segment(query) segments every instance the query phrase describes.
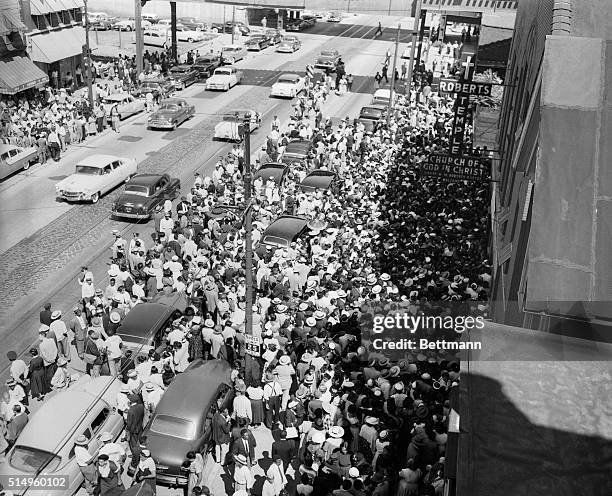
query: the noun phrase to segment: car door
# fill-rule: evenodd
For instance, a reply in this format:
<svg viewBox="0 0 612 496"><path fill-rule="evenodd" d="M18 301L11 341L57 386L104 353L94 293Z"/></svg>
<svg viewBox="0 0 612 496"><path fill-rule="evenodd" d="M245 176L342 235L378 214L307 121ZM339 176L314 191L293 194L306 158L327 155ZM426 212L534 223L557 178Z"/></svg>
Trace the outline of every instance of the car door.
<svg viewBox="0 0 612 496"><path fill-rule="evenodd" d="M111 189L117 185L125 179L126 175L126 168L121 160L116 160L111 163L112 171L112 181L110 185L109 184L109 189Z"/></svg>
<svg viewBox="0 0 612 496"><path fill-rule="evenodd" d="M21 161L19 159L19 148L15 148L7 151L5 155L5 160L8 166L9 174L21 169L22 167Z"/></svg>

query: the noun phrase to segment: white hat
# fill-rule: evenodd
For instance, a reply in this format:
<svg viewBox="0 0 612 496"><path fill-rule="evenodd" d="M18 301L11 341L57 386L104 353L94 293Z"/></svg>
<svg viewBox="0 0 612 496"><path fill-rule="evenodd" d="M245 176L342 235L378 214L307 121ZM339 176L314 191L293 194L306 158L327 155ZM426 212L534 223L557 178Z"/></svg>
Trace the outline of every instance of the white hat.
<svg viewBox="0 0 612 496"><path fill-rule="evenodd" d="M382 281L386 281L390 280L390 275L388 273L385 273L381 274L380 278Z"/></svg>
<svg viewBox="0 0 612 496"><path fill-rule="evenodd" d="M119 276L120 272L118 265L114 264L111 264L110 268L107 272L109 276L114 278Z"/></svg>
<svg viewBox="0 0 612 496"><path fill-rule="evenodd" d="M276 312L281 314L286 312L288 308L286 305L282 304L276 306Z"/></svg>
<svg viewBox="0 0 612 496"><path fill-rule="evenodd" d="M214 326L215 325L213 320L209 318L204 321L204 326L208 328L213 328Z"/></svg>
<svg viewBox="0 0 612 496"><path fill-rule="evenodd" d="M288 365L292 362L291 361L288 355L284 355L280 357L279 362L282 365Z"/></svg>
<svg viewBox="0 0 612 496"><path fill-rule="evenodd" d="M331 437L336 438L342 438L344 434L344 430L342 427L338 426L333 426L329 428L328 432Z"/></svg>
<svg viewBox="0 0 612 496"><path fill-rule="evenodd" d="M100 441L104 442L108 442L112 441L112 434L109 432L105 432L102 432L99 437Z"/></svg>
<svg viewBox="0 0 612 496"><path fill-rule="evenodd" d="M115 312L111 312L110 317L110 321L115 324L120 322L121 318L119 313Z"/></svg>
<svg viewBox="0 0 612 496"><path fill-rule="evenodd" d="M316 326L316 319L313 317L308 317L306 320L306 324L310 327L312 327Z"/></svg>
<svg viewBox="0 0 612 496"><path fill-rule="evenodd" d="M379 285L375 285L374 287L373 285L372 291L371 289L372 294L377 294L381 293L382 289L383 288Z"/></svg>
<svg viewBox="0 0 612 496"><path fill-rule="evenodd" d="M357 467L351 467L348 473L349 477L356 478L360 476L360 473Z"/></svg>
<svg viewBox="0 0 612 496"><path fill-rule="evenodd" d="M321 320L325 318L326 314L326 313L321 310L318 310L314 312L314 316L316 320Z"/></svg>
<svg viewBox="0 0 612 496"><path fill-rule="evenodd" d="M62 313L60 310L54 310L51 315L51 319L54 320L58 319L61 317Z"/></svg>

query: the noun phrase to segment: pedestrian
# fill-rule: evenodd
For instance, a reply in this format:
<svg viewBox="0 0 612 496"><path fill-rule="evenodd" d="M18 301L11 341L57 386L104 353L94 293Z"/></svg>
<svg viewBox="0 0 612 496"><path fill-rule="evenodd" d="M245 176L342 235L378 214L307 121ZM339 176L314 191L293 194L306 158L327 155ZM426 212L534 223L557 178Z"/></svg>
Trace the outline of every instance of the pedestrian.
<svg viewBox="0 0 612 496"><path fill-rule="evenodd" d="M387 84L389 82L388 77L388 65L386 64L384 65L383 65L381 73L381 81L383 76Z"/></svg>
<svg viewBox="0 0 612 496"><path fill-rule="evenodd" d="M401 67L401 79L404 80L406 79L407 73L407 65L405 61L403 61Z"/></svg>
<svg viewBox="0 0 612 496"><path fill-rule="evenodd" d="M73 309L74 317L69 321L68 328L74 333L74 342L78 357L82 360L84 359L84 348L87 331L87 324L80 307L76 306Z"/></svg>
<svg viewBox="0 0 612 496"><path fill-rule="evenodd" d="M374 36L375 38L383 35L383 30L381 22L379 20L378 25L378 26Z"/></svg>
<svg viewBox="0 0 612 496"><path fill-rule="evenodd" d="M188 480L187 493L191 494L194 488L201 485L203 476L204 462L202 455L193 451L191 451L186 454L186 460L184 464L185 469L188 471L189 475Z"/></svg>
<svg viewBox="0 0 612 496"><path fill-rule="evenodd" d="M28 367L29 371L28 373L31 398L43 401L45 396L49 391L45 376L45 369L44 362L37 349L32 347L29 351L31 358Z"/></svg>
<svg viewBox="0 0 612 496"><path fill-rule="evenodd" d="M48 149L47 140L44 133L39 133L36 143L38 163L42 165L46 164L47 160L47 155Z"/></svg>
<svg viewBox="0 0 612 496"><path fill-rule="evenodd" d="M84 486L88 495L93 496L96 492L98 484L98 474L96 464L96 455L90 452L88 448L89 439L84 435L79 435L75 441L74 452L75 459L80 471L84 478Z"/></svg>
<svg viewBox="0 0 612 496"><path fill-rule="evenodd" d="M234 456L236 464L233 477L234 483L234 491L246 491L249 495L254 485L254 479L246 457L242 454L238 454Z"/></svg>
<svg viewBox="0 0 612 496"><path fill-rule="evenodd" d="M348 75L346 79L346 88L348 92L351 92L354 79L352 74L348 74Z"/></svg>
<svg viewBox="0 0 612 496"><path fill-rule="evenodd" d="M377 86L380 86L382 79L382 77L379 71L377 71L375 76L374 78L376 82Z"/></svg>
<svg viewBox="0 0 612 496"><path fill-rule="evenodd" d="M229 450L231 423L231 419L227 407L222 410L217 410L213 416L212 423L212 438L215 444L215 459L218 464L225 466L226 462L226 458Z"/></svg>
<svg viewBox="0 0 612 496"><path fill-rule="evenodd" d="M103 496L120 496L126 490L121 479L121 469L114 462L110 461L110 458L108 454L102 454L97 457L98 486L96 491L96 495Z"/></svg>
<svg viewBox="0 0 612 496"><path fill-rule="evenodd" d="M42 324L39 330L39 335L40 339L39 346L39 353L43 360L45 373L45 389L49 391L51 390L51 381L56 371L56 363L58 356L58 349L55 341L48 336L49 326Z"/></svg>
<svg viewBox="0 0 612 496"><path fill-rule="evenodd" d="M128 440L128 444L132 455L131 466L132 468L136 468L140 461L140 437L143 431L144 409L143 403L131 400L126 417L126 429Z"/></svg>
<svg viewBox="0 0 612 496"><path fill-rule="evenodd" d="M120 116L117 105L114 105L111 109L110 114L112 127L115 132L119 133L120 121Z"/></svg>

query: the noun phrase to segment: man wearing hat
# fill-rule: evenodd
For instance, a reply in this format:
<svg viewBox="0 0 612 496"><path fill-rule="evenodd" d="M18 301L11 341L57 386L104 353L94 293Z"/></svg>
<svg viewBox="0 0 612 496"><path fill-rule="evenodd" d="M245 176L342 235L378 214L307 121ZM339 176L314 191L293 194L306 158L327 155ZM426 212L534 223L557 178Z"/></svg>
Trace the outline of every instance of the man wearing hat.
<svg viewBox="0 0 612 496"><path fill-rule="evenodd" d="M25 405L28 405L28 395L29 393L27 385L27 379L29 372L28 367L23 360L19 359L16 352L11 350L12 351L7 352L7 357L10 363L10 375L13 380L23 388L25 396L21 402Z"/></svg>
<svg viewBox="0 0 612 496"><path fill-rule="evenodd" d="M74 316L68 324L68 328L73 332L75 339L75 344L77 352L78 357L82 360L84 359L84 355L85 341L87 330L87 323L83 317L81 308L76 305L73 309Z"/></svg>
<svg viewBox="0 0 612 496"><path fill-rule="evenodd" d="M280 495L287 483L287 479L285 473L286 469L283 463L281 456L277 454L272 456L273 462L270 466L266 472L266 475L273 485L275 494Z"/></svg>
<svg viewBox="0 0 612 496"><path fill-rule="evenodd" d="M281 400L283 393L283 389L276 376L272 372L267 372L265 378L265 384L263 388L263 395L265 410L265 424L268 429L272 429L273 425L277 424L280 418Z"/></svg>
<svg viewBox="0 0 612 496"><path fill-rule="evenodd" d="M55 340L58 350L58 354L63 357L68 361L70 361L70 341L68 337L68 330L62 319L61 321L62 314L61 310L56 310L51 314L52 323L51 323L48 335Z"/></svg>
<svg viewBox="0 0 612 496"><path fill-rule="evenodd" d="M64 357L60 356L57 361L57 368L53 377L51 383L52 390L63 390L68 388L70 384L71 380L70 373L68 369L68 361Z"/></svg>
<svg viewBox="0 0 612 496"><path fill-rule="evenodd" d="M287 439L287 434L286 430L281 430L279 434L280 440L272 442L272 446L271 455L274 460L278 456L282 461L285 471L291 464L291 462L296 453L295 452L295 445L294 441Z"/></svg>
<svg viewBox="0 0 612 496"><path fill-rule="evenodd" d="M248 461L245 455L241 454L236 454L234 457L236 464L233 477L234 481L234 491L244 491L250 494L254 484L254 479L249 466L248 465Z"/></svg>
<svg viewBox="0 0 612 496"><path fill-rule="evenodd" d="M21 432L22 432L29 420L25 406L18 403L19 404L14 404L12 410L13 416L8 424L5 437L8 445L5 451L7 453L15 443Z"/></svg>
<svg viewBox="0 0 612 496"><path fill-rule="evenodd" d="M115 463L119 467L123 470L123 465L126 459L126 454L125 450L119 443L113 442L113 435L109 432L102 432L99 437L100 441L103 443L99 450L98 455L105 454L109 456L109 460Z"/></svg>
<svg viewBox="0 0 612 496"><path fill-rule="evenodd" d="M89 441L85 435L79 435L75 442L74 452L76 461L79 468L84 477L84 483L86 491L90 495L94 495L97 484L97 473L95 464L96 456L89 451L87 446Z"/></svg>
<svg viewBox="0 0 612 496"><path fill-rule="evenodd" d="M143 431L144 409L143 403L132 400L127 411L126 418L126 432L127 434L129 447L132 454L131 467L136 468L140 461L140 437Z"/></svg>

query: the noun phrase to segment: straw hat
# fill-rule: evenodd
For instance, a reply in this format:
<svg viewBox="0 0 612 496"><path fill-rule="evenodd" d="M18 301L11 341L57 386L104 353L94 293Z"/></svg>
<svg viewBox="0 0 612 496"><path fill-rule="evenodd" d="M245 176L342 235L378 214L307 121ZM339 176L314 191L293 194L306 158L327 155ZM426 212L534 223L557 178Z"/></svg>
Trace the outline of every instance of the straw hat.
<svg viewBox="0 0 612 496"><path fill-rule="evenodd" d="M328 432L331 438L342 438L344 434L344 430L342 427L338 426L333 426L329 428Z"/></svg>

